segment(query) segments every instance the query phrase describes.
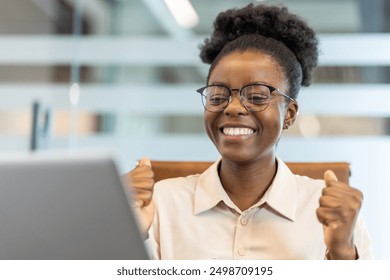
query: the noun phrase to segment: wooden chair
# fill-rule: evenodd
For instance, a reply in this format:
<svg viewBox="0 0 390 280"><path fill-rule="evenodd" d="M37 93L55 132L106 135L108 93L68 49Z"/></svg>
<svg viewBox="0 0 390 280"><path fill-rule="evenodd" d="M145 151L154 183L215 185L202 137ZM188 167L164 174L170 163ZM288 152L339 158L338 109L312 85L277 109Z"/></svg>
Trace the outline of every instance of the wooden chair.
<svg viewBox="0 0 390 280"><path fill-rule="evenodd" d="M346 162L288 162L287 165L294 174L306 176L315 179L323 179L323 175L326 170L330 170L334 171L339 181L349 183L349 178L351 174L350 168L350 164ZM186 176L195 174L199 174L206 170L213 162L185 161L151 161L152 167L155 176L155 180L156 182L163 179Z"/></svg>

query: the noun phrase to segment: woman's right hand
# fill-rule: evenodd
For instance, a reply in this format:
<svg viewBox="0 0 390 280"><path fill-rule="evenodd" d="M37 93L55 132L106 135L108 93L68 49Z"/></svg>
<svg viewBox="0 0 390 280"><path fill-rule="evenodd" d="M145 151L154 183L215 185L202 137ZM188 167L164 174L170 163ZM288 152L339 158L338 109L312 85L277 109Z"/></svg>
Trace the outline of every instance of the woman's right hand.
<svg viewBox="0 0 390 280"><path fill-rule="evenodd" d="M154 182L154 173L153 173L150 160L146 156L140 160L138 165L132 170L124 175L125 182L132 192L133 194L134 203L133 206L138 217L142 234L146 238L149 229L153 221L155 209L154 203L152 199L153 194Z"/></svg>

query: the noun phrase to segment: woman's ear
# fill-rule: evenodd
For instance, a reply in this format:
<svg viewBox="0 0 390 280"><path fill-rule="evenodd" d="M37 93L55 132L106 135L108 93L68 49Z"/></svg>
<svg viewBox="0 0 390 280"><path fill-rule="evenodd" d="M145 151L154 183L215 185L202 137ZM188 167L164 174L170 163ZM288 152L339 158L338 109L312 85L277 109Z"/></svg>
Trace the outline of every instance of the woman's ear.
<svg viewBox="0 0 390 280"><path fill-rule="evenodd" d="M298 114L298 109L299 107L297 101L289 101L286 107L286 110L284 120L283 129L287 129L294 124Z"/></svg>

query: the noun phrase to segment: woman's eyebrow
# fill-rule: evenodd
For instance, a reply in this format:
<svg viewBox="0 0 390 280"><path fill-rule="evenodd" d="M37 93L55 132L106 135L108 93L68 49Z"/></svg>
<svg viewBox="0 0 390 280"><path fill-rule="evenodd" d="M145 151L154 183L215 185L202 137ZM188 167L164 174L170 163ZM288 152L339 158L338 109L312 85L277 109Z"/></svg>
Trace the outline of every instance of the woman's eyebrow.
<svg viewBox="0 0 390 280"><path fill-rule="evenodd" d="M229 89L229 87L226 83L220 82L212 82L214 83L210 83L209 85L222 86L228 87Z"/></svg>

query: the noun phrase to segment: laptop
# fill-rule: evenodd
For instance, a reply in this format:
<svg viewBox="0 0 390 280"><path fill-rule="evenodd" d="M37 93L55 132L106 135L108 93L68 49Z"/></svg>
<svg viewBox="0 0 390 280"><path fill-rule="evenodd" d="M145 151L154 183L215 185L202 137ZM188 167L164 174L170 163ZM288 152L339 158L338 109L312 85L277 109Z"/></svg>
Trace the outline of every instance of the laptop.
<svg viewBox="0 0 390 280"><path fill-rule="evenodd" d="M110 154L104 153L95 155L87 154L60 154L53 155L29 155L14 157L0 157L0 259L15 260L113 260L136 260L148 259L148 255L139 231L138 225L129 203L131 198L123 184L119 175L116 162Z"/></svg>

